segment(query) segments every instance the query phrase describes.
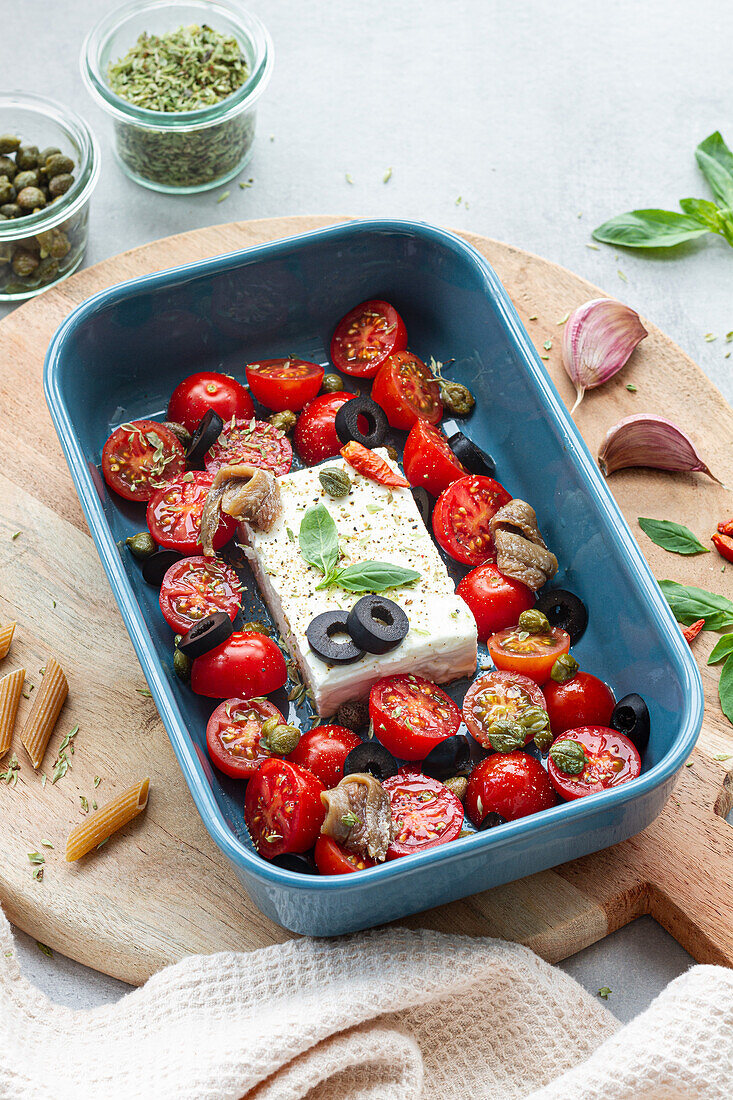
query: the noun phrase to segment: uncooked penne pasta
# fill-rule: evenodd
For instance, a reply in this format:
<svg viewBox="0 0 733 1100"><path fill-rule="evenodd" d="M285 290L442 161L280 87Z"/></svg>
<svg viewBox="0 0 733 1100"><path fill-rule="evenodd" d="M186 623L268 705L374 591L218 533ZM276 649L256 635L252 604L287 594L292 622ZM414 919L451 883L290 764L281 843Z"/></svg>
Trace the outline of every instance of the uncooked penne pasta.
<svg viewBox="0 0 733 1100"><path fill-rule="evenodd" d="M25 675L25 669L18 669L0 678L0 759L10 747L20 698Z"/></svg>
<svg viewBox="0 0 733 1100"><path fill-rule="evenodd" d="M109 803L90 815L72 830L67 840L65 857L67 862L74 862L108 839L112 835L127 824L145 809L148 800L149 778L145 778L119 795Z"/></svg>
<svg viewBox="0 0 733 1100"><path fill-rule="evenodd" d="M15 621L9 623L4 627L0 628L0 659L5 658L9 652L16 625Z"/></svg>
<svg viewBox="0 0 733 1100"><path fill-rule="evenodd" d="M38 769L45 753L48 742L68 693L68 683L61 667L54 658L50 658L46 663L43 681L31 711L27 719L21 735L21 742L26 750L34 768Z"/></svg>

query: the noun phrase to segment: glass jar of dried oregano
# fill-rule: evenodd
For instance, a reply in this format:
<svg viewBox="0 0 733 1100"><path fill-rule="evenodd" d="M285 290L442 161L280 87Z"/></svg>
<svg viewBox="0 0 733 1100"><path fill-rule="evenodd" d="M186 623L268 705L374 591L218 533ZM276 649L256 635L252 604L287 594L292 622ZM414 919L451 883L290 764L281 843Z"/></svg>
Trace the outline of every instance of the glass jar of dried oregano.
<svg viewBox="0 0 733 1100"><path fill-rule="evenodd" d="M82 75L89 90L113 118L116 156L124 171L137 183L162 192L191 193L219 186L241 171L251 156L255 132L256 104L270 79L273 60L272 42L260 20L231 0L183 0L177 4L161 0L137 0L106 15L91 31L83 46L81 60Z"/></svg>

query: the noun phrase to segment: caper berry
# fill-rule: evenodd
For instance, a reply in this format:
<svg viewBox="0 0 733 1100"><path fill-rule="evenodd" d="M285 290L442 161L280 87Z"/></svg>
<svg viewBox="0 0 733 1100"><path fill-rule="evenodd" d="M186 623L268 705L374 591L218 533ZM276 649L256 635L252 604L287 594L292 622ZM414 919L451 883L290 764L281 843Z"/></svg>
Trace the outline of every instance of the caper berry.
<svg viewBox="0 0 733 1100"><path fill-rule="evenodd" d="M290 410L285 410L275 413L269 417L269 422L278 430L286 434L293 430L297 421L297 417L295 413Z"/></svg>
<svg viewBox="0 0 733 1100"><path fill-rule="evenodd" d="M0 154L6 154L14 152L20 147L20 139L16 136L8 134L0 135Z"/></svg>
<svg viewBox="0 0 733 1100"><path fill-rule="evenodd" d="M18 192L27 186L38 187L41 181L39 172L36 169L19 171L12 182Z"/></svg>
<svg viewBox="0 0 733 1100"><path fill-rule="evenodd" d="M444 784L461 802L465 797L469 780L463 776L455 776L445 780Z"/></svg>
<svg viewBox="0 0 733 1100"><path fill-rule="evenodd" d="M47 179L49 180L58 175L72 173L75 166L71 158L60 153L50 155L43 164L43 172Z"/></svg>
<svg viewBox="0 0 733 1100"><path fill-rule="evenodd" d="M295 726L279 723L276 718L266 719L262 727L260 743L265 749L274 755L285 756L292 752L296 747L300 739L300 732Z"/></svg>
<svg viewBox="0 0 733 1100"><path fill-rule="evenodd" d="M465 386L456 382L439 379L441 401L445 410L456 416L467 416L475 405L475 398Z"/></svg>
<svg viewBox="0 0 733 1100"><path fill-rule="evenodd" d="M7 156L0 156L0 176L6 176L12 182L18 171L17 167L14 160Z"/></svg>
<svg viewBox="0 0 733 1100"><path fill-rule="evenodd" d="M25 211L31 211L42 208L46 205L46 197L42 191L37 187L26 187L17 194L17 204Z"/></svg>
<svg viewBox="0 0 733 1100"><path fill-rule="evenodd" d="M340 392L344 390L344 383L339 374L331 373L324 376L321 387L324 392L331 393Z"/></svg>
<svg viewBox="0 0 733 1100"><path fill-rule="evenodd" d="M49 193L52 198L56 198L64 194L70 189L74 182L74 176L69 173L64 173L54 176L49 183Z"/></svg>
<svg viewBox="0 0 733 1100"><path fill-rule="evenodd" d="M39 267L39 256L24 247L18 247L13 254L12 265L12 269L16 275L25 277L30 275Z"/></svg>
<svg viewBox="0 0 733 1100"><path fill-rule="evenodd" d="M16 197L16 191L13 185L10 181L7 176L0 176L0 204L12 203Z"/></svg>
<svg viewBox="0 0 733 1100"><path fill-rule="evenodd" d="M133 555L139 560L143 560L151 556L156 552L157 546L149 532L142 532L128 537L125 541Z"/></svg>
<svg viewBox="0 0 733 1100"><path fill-rule="evenodd" d="M518 627L521 631L525 631L529 634L546 634L550 632L550 625L547 616L543 613L535 609L530 609L521 613L518 620Z"/></svg>
<svg viewBox="0 0 733 1100"><path fill-rule="evenodd" d="M558 657L554 663L550 674L553 681L563 683L571 679L579 669L579 665L575 658L568 653Z"/></svg>
<svg viewBox="0 0 733 1100"><path fill-rule="evenodd" d="M18 170L28 170L37 168L39 163L39 152L37 146L22 146L17 149L15 160Z"/></svg>
<svg viewBox="0 0 733 1100"><path fill-rule="evenodd" d="M191 664L192 663L189 657L182 653L176 648L174 652L173 663L174 670L177 676L183 680L188 680L190 676Z"/></svg>

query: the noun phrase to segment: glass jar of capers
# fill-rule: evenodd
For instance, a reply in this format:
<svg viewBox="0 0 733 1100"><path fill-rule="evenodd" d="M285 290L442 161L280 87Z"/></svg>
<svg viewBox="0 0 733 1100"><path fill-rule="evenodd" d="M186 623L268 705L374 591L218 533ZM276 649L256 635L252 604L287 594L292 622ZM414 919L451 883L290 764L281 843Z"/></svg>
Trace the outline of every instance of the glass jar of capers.
<svg viewBox="0 0 733 1100"><path fill-rule="evenodd" d="M12 301L31 297L42 292L70 274L80 265L87 244L89 201L99 173L99 155L94 138L84 122L72 112L42 97L19 92L0 95L0 300Z"/></svg>

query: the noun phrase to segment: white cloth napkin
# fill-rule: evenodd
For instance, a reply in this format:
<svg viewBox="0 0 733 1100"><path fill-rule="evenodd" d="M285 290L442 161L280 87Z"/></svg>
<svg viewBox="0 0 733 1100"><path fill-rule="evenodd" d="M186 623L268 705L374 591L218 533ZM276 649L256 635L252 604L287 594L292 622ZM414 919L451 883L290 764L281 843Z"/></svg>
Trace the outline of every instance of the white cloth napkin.
<svg viewBox="0 0 733 1100"><path fill-rule="evenodd" d="M163 971L115 1004L81 1012L54 1005L20 975L9 925L0 912L0 1099L5 1100L230 1100L384 1100L641 1100L729 1100L733 1083L733 971L698 965L672 983L641 1016L625 1027L572 979L523 947L505 942L391 928L334 940L296 940L250 953L191 957Z"/></svg>

